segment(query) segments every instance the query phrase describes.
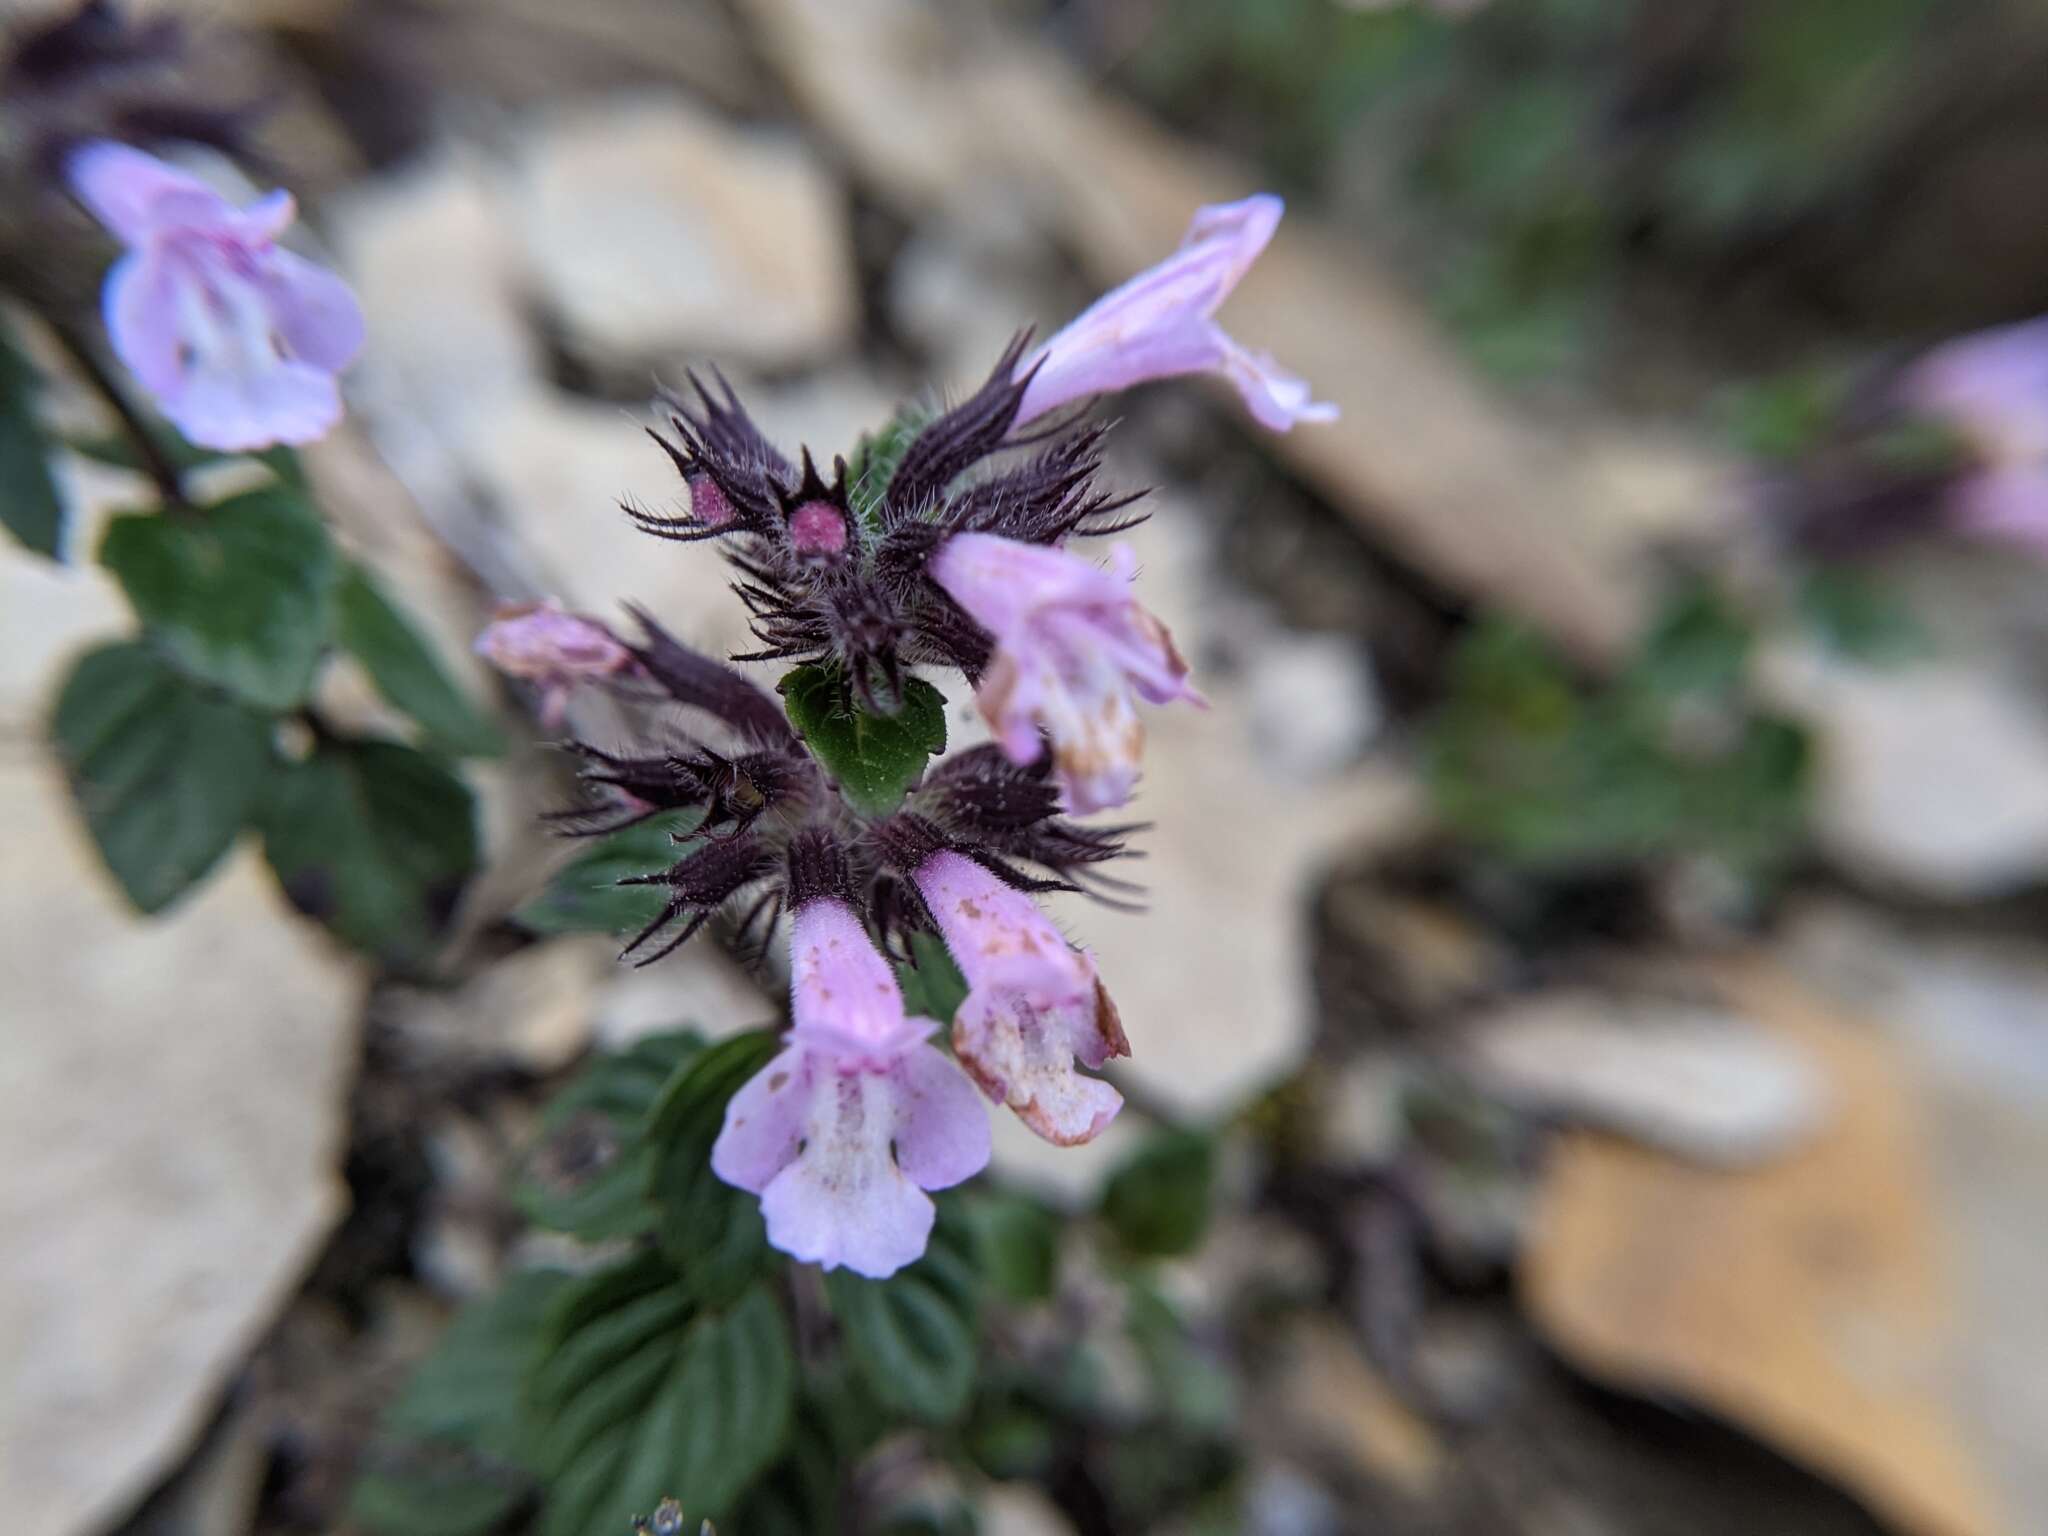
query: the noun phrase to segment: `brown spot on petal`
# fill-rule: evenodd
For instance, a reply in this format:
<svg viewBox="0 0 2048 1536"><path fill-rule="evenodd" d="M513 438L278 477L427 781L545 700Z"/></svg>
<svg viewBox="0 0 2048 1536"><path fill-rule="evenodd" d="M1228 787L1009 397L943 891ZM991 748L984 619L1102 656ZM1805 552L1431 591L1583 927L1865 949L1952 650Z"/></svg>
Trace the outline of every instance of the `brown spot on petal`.
<svg viewBox="0 0 2048 1536"><path fill-rule="evenodd" d="M958 911L969 920L979 920L982 916L982 911L976 902L971 898L962 898L958 904Z"/></svg>
<svg viewBox="0 0 2048 1536"><path fill-rule="evenodd" d="M767 1086L770 1092L779 1091L789 1080L789 1073L785 1071L778 1071L771 1075Z"/></svg>
<svg viewBox="0 0 2048 1536"><path fill-rule="evenodd" d="M1097 1035L1104 1043L1106 1055L1110 1057L1130 1056L1131 1052L1128 1040L1121 1024L1119 1012L1099 977L1096 982L1096 1007L1094 1026Z"/></svg>

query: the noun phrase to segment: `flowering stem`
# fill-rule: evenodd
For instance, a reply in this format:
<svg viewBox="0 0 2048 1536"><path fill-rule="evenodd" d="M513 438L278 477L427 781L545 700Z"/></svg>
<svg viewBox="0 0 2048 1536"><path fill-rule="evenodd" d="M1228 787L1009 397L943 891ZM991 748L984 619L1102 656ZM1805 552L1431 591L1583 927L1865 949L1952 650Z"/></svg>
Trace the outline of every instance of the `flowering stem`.
<svg viewBox="0 0 2048 1536"><path fill-rule="evenodd" d="M181 511L191 511L191 504L185 494L180 473L145 420L139 415L88 339L71 322L57 321L51 323L56 337L91 384L111 407L135 449L140 464L169 506Z"/></svg>

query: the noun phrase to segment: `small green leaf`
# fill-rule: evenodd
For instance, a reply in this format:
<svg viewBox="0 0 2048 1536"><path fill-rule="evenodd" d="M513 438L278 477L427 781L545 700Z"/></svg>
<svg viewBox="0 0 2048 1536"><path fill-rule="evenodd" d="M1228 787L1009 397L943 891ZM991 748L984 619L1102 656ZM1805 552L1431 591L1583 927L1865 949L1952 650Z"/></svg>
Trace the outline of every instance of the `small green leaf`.
<svg viewBox="0 0 2048 1536"><path fill-rule="evenodd" d="M130 514L112 520L101 547L99 560L117 577L141 620L178 664L195 678L219 686L262 708L289 709L305 699L327 635L340 564L322 523L301 493L274 485L242 494L196 512Z"/></svg>
<svg viewBox="0 0 2048 1536"><path fill-rule="evenodd" d="M933 419L933 410L919 401L904 405L879 432L861 435L848 464L848 494L851 507L863 524L872 529L877 525L879 509L895 473L923 428Z"/></svg>
<svg viewBox="0 0 2048 1536"><path fill-rule="evenodd" d="M784 1449L794 1404L797 1371L787 1325L769 1288L756 1285L720 1312L696 1308L658 1256L646 1252L580 1282L559 1300L550 1328L550 1345L529 1383L547 1495L542 1536L588 1536L591 1532L629 1529L631 1518L672 1495L695 1517L721 1518Z"/></svg>
<svg viewBox="0 0 2048 1536"><path fill-rule="evenodd" d="M1111 1176L1102 1198L1101 1213L1127 1250L1146 1257L1185 1254L1199 1245L1208 1225L1214 1169L1214 1148L1210 1137L1181 1129L1166 1129L1153 1134Z"/></svg>
<svg viewBox="0 0 2048 1536"><path fill-rule="evenodd" d="M417 966L431 951L478 859L474 802L466 787L431 757L393 742L331 740L320 741L312 755L278 773L258 813L266 855L287 896L300 911L326 924L342 939L398 968Z"/></svg>
<svg viewBox="0 0 2048 1536"><path fill-rule="evenodd" d="M1185 1433L1220 1438L1230 1436L1236 1421L1236 1395L1233 1379L1223 1363L1199 1347L1174 1309L1158 1291L1143 1281L1134 1281L1128 1288L1125 1328L1151 1379L1153 1401L1163 1418Z"/></svg>
<svg viewBox="0 0 2048 1536"><path fill-rule="evenodd" d="M496 1527L533 1489L522 1386L536 1359L546 1320L571 1279L560 1271L530 1270L512 1274L495 1294L464 1309L416 1371L384 1419L351 1497L350 1518L387 1536L473 1536Z"/></svg>
<svg viewBox="0 0 2048 1536"><path fill-rule="evenodd" d="M591 1062L547 1107L536 1145L522 1163L512 1191L517 1205L535 1224L593 1241L636 1236L651 1228L654 1214L648 1192L650 1155L644 1132L650 1111L673 1076L704 1044L699 1034L679 1031L647 1037L623 1052L608 1053Z"/></svg>
<svg viewBox="0 0 2048 1536"><path fill-rule="evenodd" d="M440 665L431 646L360 565L347 566L335 596L336 641L363 664L382 697L422 725L430 744L457 756L489 756L502 752L503 742L496 728L465 696Z"/></svg>
<svg viewBox="0 0 2048 1536"><path fill-rule="evenodd" d="M1057 1280L1061 1226L1059 1216L1036 1201L1010 1192L984 1191L963 1196L967 1217L974 1231L978 1267L992 1288L1010 1302L1030 1303L1050 1298Z"/></svg>
<svg viewBox="0 0 2048 1536"><path fill-rule="evenodd" d="M662 887L619 885L622 878L653 873L670 867L692 849L693 843L676 841L696 827L701 814L692 810L661 814L589 842L582 853L556 873L544 892L514 913L516 922L536 933L593 932L623 935L641 930L661 912L667 895Z"/></svg>
<svg viewBox="0 0 2048 1536"><path fill-rule="evenodd" d="M681 1272L685 1289L709 1305L725 1302L751 1282L770 1256L757 1198L720 1181L710 1167L710 1151L722 1127L726 1104L735 1092L777 1053L781 1044L771 1031L752 1031L721 1042L700 1052L667 1086L649 1119L648 1140L652 1150L649 1189L657 1208L656 1235L663 1250Z"/></svg>
<svg viewBox="0 0 2048 1536"><path fill-rule="evenodd" d="M924 1258L885 1280L868 1280L840 1268L825 1275L828 1300L844 1330L848 1351L864 1385L882 1407L916 1420L940 1424L959 1418L970 1401L978 1362L979 1279L973 1259L973 1235L960 1218L957 1200L941 1199L939 1218Z"/></svg>
<svg viewBox="0 0 2048 1536"><path fill-rule="evenodd" d="M61 558L66 517L65 506L48 463L49 446L37 416L41 379L32 364L16 348L4 330L0 328L0 520L28 549L53 558Z"/></svg>
<svg viewBox="0 0 2048 1536"><path fill-rule="evenodd" d="M249 819L273 770L270 720L194 685L143 642L106 645L84 656L72 670L56 705L52 732L79 806L102 857L132 902L143 912L158 912L209 871Z"/></svg>
<svg viewBox="0 0 2048 1536"><path fill-rule="evenodd" d="M907 680L901 710L893 715L874 715L861 708L836 665L812 664L793 669L778 685L791 721L820 762L837 781L846 800L864 816L882 816L894 811L922 773L927 757L945 750L945 700L936 688L920 679Z"/></svg>
<svg viewBox="0 0 2048 1536"><path fill-rule="evenodd" d="M919 931L911 935L910 946L915 965L896 964L895 969L904 996L907 1015L931 1018L949 1025L968 992L968 985L942 939L928 932Z"/></svg>

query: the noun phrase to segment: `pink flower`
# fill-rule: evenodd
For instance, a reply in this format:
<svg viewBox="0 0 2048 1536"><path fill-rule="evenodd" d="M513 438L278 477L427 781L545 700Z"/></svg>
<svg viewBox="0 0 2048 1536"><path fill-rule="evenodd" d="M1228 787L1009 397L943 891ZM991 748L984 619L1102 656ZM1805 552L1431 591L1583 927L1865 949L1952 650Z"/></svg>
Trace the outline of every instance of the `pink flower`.
<svg viewBox="0 0 2048 1536"><path fill-rule="evenodd" d="M926 1191L957 1185L986 1166L992 1146L986 1111L965 1075L927 1038L939 1025L928 1018L906 1017L896 978L850 907L834 897L817 897L798 907L791 925L793 1027L785 1037L786 1048L733 1096L712 1153L712 1169L724 1182L760 1195L770 1244L799 1260L882 1279L923 1255L936 1214Z"/></svg>
<svg viewBox="0 0 2048 1536"><path fill-rule="evenodd" d="M1036 761L1044 750L1041 727L1049 737L1068 809L1081 814L1124 804L1137 781L1144 736L1132 695L1160 705L1177 699L1204 702L1186 680L1188 670L1165 628L1130 595L1136 559L1127 546L1116 546L1108 570L1061 550L975 532L949 537L926 566L931 577L995 639L995 656L977 691L977 702L1005 753L1018 764Z"/></svg>
<svg viewBox="0 0 2048 1536"><path fill-rule="evenodd" d="M290 194L279 190L240 210L195 178L123 143L95 140L70 155L65 171L74 193L128 249L110 271L103 292L104 318L116 352L186 439L200 446L236 452L317 439L335 424L343 410L335 376L353 361L364 340L364 320L353 294L339 278L274 243L296 211Z"/></svg>
<svg viewBox="0 0 2048 1536"><path fill-rule="evenodd" d="M1902 386L1907 403L1953 428L1974 451L1978 463L1949 492L1956 521L1968 529L2048 546L2048 317L1965 336L1937 347L1909 368Z"/></svg>
<svg viewBox="0 0 2048 1536"><path fill-rule="evenodd" d="M560 726L571 690L580 684L616 675L636 666L634 655L603 623L564 611L553 598L537 604L503 606L474 642L475 652L506 675L534 683L542 690L541 723L550 730Z"/></svg>
<svg viewBox="0 0 2048 1536"><path fill-rule="evenodd" d="M1091 395L1116 392L1150 380L1200 372L1222 374L1234 384L1254 417L1268 429L1284 432L1298 421L1327 422L1339 414L1333 404L1315 402L1307 383L1282 369L1269 355L1248 353L1215 323L1213 315L1273 236L1284 207L1278 197L1262 194L1234 203L1199 208L1177 252L1104 296L1018 365L1017 379L1032 373L1016 419L1019 426L1056 408Z"/></svg>
<svg viewBox="0 0 2048 1536"><path fill-rule="evenodd" d="M941 849L920 862L912 877L971 990L955 1016L952 1037L957 1057L992 1099L1007 1105L1039 1136L1060 1146L1084 1143L1099 1135L1119 1111L1123 1099L1111 1085L1076 1071L1075 1060L1092 1069L1130 1051L1119 1017L1088 955L1071 947L1030 899L963 854Z"/></svg>

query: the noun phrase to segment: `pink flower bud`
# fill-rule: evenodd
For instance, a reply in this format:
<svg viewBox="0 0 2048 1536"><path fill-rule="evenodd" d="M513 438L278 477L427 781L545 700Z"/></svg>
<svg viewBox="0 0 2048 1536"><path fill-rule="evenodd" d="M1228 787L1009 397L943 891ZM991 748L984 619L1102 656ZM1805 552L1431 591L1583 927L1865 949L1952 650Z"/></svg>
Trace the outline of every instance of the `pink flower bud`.
<svg viewBox="0 0 2048 1536"><path fill-rule="evenodd" d="M274 243L295 214L292 196L280 190L239 210L199 180L139 150L112 141L94 141L72 153L64 169L74 193L128 249L109 273L102 296L105 320L115 351L181 433L194 444L228 452L317 440L338 421L342 408L336 376L353 361L364 341L364 319L354 296L338 277Z"/></svg>
<svg viewBox="0 0 2048 1536"><path fill-rule="evenodd" d="M788 528L792 545L800 554L818 556L836 555L844 551L848 542L848 527L844 513L829 501L811 500L800 505L789 515Z"/></svg>
<svg viewBox="0 0 2048 1536"><path fill-rule="evenodd" d="M1091 957L1069 945L1031 900L962 854L943 849L924 860L912 876L970 990L953 1023L955 1055L993 1100L1006 1104L1039 1136L1058 1145L1078 1145L1099 1136L1121 1107L1122 1098L1111 1085L1076 1071L1075 1060L1093 1069L1130 1051L1116 1009L1098 978Z"/></svg>
<svg viewBox="0 0 2048 1536"><path fill-rule="evenodd" d="M1198 209L1177 252L1103 297L1017 365L1016 379L1030 378L1015 420L1018 426L1078 399L1123 390L1143 382L1194 373L1218 373L1233 382L1253 416L1266 428L1284 432L1298 421L1327 422L1337 417L1336 406L1314 401L1307 383L1282 369L1269 355L1249 353L1215 323L1214 314L1272 237L1284 209L1280 199L1264 193L1236 202Z"/></svg>
<svg viewBox="0 0 2048 1536"><path fill-rule="evenodd" d="M2048 547L2048 317L1965 336L1935 348L1906 371L1902 392L1908 404L1952 428L1974 451L1979 464L1950 490L1954 518L1963 528Z"/></svg>
<svg viewBox="0 0 2048 1536"><path fill-rule="evenodd" d="M474 642L475 652L506 675L536 684L543 692L542 722L549 730L559 726L571 689L580 684L616 675L636 666L633 654L603 623L565 611L553 598L537 604L503 606Z"/></svg>
<svg viewBox="0 0 2048 1536"><path fill-rule="evenodd" d="M1019 764L1037 761L1044 749L1041 727L1049 738L1068 809L1083 814L1124 804L1136 784L1144 738L1133 695L1158 705L1179 699L1202 703L1166 628L1131 597L1136 558L1127 546L1116 546L1108 571L1063 550L983 534L961 533L949 538L928 562L927 573L995 639L996 654L977 692L977 702L1006 755Z"/></svg>
<svg viewBox="0 0 2048 1536"><path fill-rule="evenodd" d="M782 1051L733 1096L712 1153L712 1170L727 1183L760 1195L770 1244L797 1259L882 1279L923 1255L936 1213L926 1192L956 1185L986 1167L992 1149L986 1111L966 1077L928 1038L937 1022L906 1015L894 974L851 908L834 897L818 897L798 907L790 926L793 1026Z"/></svg>

